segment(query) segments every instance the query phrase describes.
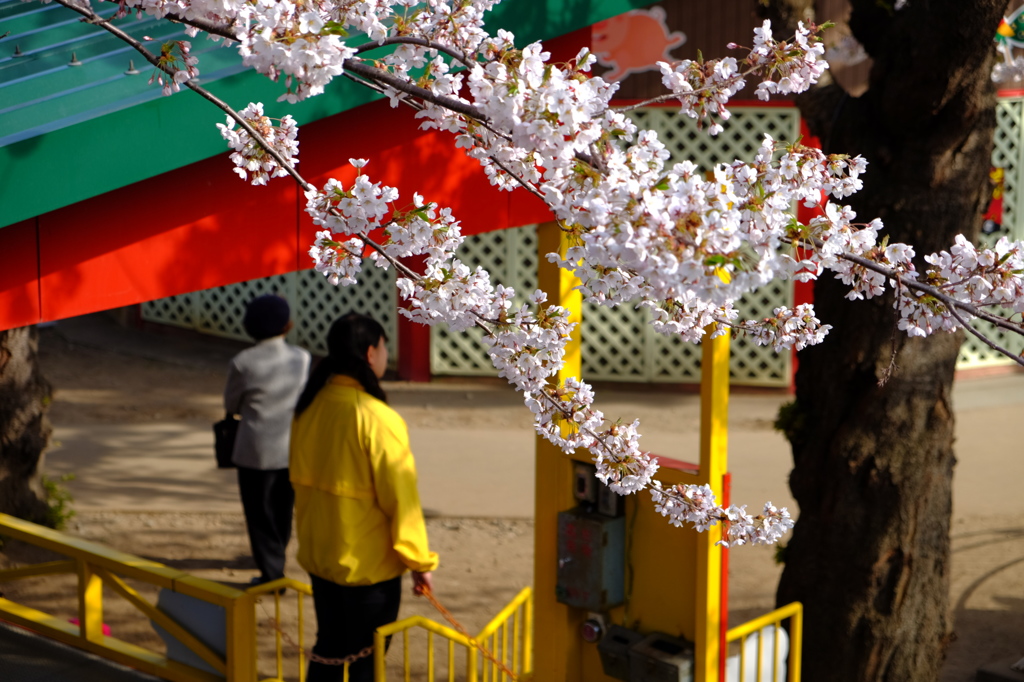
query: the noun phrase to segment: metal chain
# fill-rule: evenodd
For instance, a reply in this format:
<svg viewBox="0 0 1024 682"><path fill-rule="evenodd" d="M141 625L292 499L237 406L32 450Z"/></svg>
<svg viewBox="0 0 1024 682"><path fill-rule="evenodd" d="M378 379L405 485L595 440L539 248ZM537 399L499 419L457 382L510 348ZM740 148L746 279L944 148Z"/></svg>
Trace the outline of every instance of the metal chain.
<svg viewBox="0 0 1024 682"><path fill-rule="evenodd" d="M479 650L486 659L500 668L502 672L514 682L518 679L518 675L513 672L489 650L470 635L464 626L437 600L429 589L424 588L421 594L429 601L454 628L468 639L471 646Z"/></svg>
<svg viewBox="0 0 1024 682"><path fill-rule="evenodd" d="M279 626L276 621L267 611L261 600L257 600L263 609L267 616L267 621L272 629L276 630L283 640L288 644L305 655L308 660L326 665L341 666L353 663L372 654L374 647L371 645L366 647L357 653L341 658L333 658L323 657L316 654L311 649L302 647L295 642L288 633Z"/></svg>
<svg viewBox="0 0 1024 682"><path fill-rule="evenodd" d="M466 629L436 598L429 589L424 588L421 593L434 608L461 634L467 638L471 646L480 651L484 658L499 667L503 674L507 676L514 682L518 679L518 675L512 671L489 650L468 633ZM357 653L341 658L328 658L317 655L312 650L301 647L277 624L276 620L267 613L268 622L272 628L278 632L286 643L305 654L308 660L327 665L335 665L339 666L353 663L372 654L374 649L372 645L364 648ZM260 599L258 602L266 613L266 609Z"/></svg>

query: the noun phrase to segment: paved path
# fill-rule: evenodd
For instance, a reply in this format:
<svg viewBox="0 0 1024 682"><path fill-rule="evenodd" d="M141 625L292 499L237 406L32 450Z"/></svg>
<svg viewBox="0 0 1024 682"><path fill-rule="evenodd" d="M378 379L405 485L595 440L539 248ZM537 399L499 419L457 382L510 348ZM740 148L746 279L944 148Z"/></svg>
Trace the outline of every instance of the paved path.
<svg viewBox="0 0 1024 682"><path fill-rule="evenodd" d="M431 513L447 516L528 517L533 513L533 432L517 394L505 386L476 382L420 385L393 382L386 384L392 403L407 420L420 474L422 502ZM77 478L69 484L78 509L174 511L184 507L199 511L239 511L235 472L213 467L210 420L177 421L156 419L143 423L56 426L54 447L45 464L50 474L74 473ZM1024 373L958 379L954 387L958 461L954 486L954 517L991 516L1008 512L1024 515L1024 498L1018 492L1024 478L1024 463L1015 426L1024 415ZM739 503L793 505L786 482L791 463L788 442L770 427L780 405L791 398L782 393L736 391L730 399L730 469L733 473L733 500ZM659 387L643 390L610 387L599 390L599 401L606 414L642 419L643 446L656 453L692 462L696 457L700 397ZM219 340L149 334L113 325L95 315L59 323L60 333L76 344L112 350L183 366L202 366L219 373L239 347ZM220 397L215 393L204 398L215 405Z"/></svg>

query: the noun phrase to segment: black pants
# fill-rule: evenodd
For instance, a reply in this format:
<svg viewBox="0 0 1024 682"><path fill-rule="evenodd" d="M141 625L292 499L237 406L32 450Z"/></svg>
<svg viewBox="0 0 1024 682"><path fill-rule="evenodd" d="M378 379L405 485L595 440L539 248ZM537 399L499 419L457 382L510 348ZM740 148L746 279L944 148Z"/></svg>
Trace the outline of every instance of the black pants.
<svg viewBox="0 0 1024 682"><path fill-rule="evenodd" d="M328 658L340 658L356 653L373 644L373 634L377 628L397 619L401 596L401 577L367 586L343 586L310 574L318 628L316 643L312 651L317 655ZM308 669L307 682L342 682L344 667L311 662ZM373 654L350 665L349 682L373 682Z"/></svg>
<svg viewBox="0 0 1024 682"><path fill-rule="evenodd" d="M294 492L290 483L288 469L262 470L238 467L238 481L252 554L263 582L284 577L285 553L291 535Z"/></svg>

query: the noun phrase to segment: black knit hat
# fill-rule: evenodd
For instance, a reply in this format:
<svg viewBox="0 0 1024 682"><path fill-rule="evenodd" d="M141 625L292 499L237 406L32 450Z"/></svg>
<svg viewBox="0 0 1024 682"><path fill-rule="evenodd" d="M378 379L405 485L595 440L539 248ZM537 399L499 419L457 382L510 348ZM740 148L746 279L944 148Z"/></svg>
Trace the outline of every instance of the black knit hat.
<svg viewBox="0 0 1024 682"><path fill-rule="evenodd" d="M243 326L246 332L257 341L283 334L286 330L290 317L290 310L288 302L279 295L261 295L248 303L243 320Z"/></svg>

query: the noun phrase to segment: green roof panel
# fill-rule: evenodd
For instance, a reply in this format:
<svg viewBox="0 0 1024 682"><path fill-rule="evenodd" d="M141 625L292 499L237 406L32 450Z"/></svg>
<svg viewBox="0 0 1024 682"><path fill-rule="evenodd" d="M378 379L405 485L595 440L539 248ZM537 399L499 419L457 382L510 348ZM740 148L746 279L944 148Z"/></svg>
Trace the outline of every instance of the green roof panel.
<svg viewBox="0 0 1024 682"><path fill-rule="evenodd" d="M0 43L0 228L224 152L227 148L213 125L224 118L212 105L187 89L165 98L157 85L147 83L155 70L135 50L101 28L83 22L78 14L59 5L17 0L0 0ZM300 125L350 109L378 98L377 94L346 79L336 79L324 94L293 105L275 102L285 87L244 68L236 51L201 36L190 38L169 22L131 15L115 22L137 39L152 39L153 52L166 40L190 40L199 59L200 81L233 107L240 108L253 101L263 101L269 116L293 115ZM490 23L515 32L520 43L564 34L636 7L648 6L653 0L508 0L496 8ZM113 3L98 2L93 5L105 17L117 11Z"/></svg>

